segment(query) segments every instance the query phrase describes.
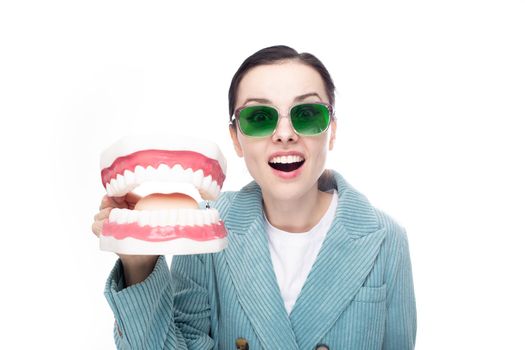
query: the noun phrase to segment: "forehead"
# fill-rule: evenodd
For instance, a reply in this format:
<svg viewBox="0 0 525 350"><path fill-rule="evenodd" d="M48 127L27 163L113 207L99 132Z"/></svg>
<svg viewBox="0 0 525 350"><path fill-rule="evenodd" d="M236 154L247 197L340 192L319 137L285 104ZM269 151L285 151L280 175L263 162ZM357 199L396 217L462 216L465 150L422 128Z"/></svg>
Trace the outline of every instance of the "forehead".
<svg viewBox="0 0 525 350"><path fill-rule="evenodd" d="M279 63L257 66L251 69L245 74L240 83L237 93L237 106L241 105L247 98L264 98L276 103L288 103L298 96L308 93L314 92L320 95L326 103L328 100L321 75L313 68L305 64L295 61L285 61Z"/></svg>

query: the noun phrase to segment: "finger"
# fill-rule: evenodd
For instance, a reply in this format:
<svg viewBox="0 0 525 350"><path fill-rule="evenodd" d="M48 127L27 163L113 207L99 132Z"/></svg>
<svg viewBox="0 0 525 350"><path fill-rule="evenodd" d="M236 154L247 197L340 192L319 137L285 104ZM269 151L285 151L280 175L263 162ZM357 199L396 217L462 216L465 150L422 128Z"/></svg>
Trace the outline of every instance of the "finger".
<svg viewBox="0 0 525 350"><path fill-rule="evenodd" d="M100 235L102 230L103 222L101 221L95 221L92 225L92 231L98 238Z"/></svg>
<svg viewBox="0 0 525 350"><path fill-rule="evenodd" d="M125 198L128 203L132 203L136 204L142 197L138 195L133 192L129 192L125 197Z"/></svg>
<svg viewBox="0 0 525 350"><path fill-rule="evenodd" d="M116 197L107 197L111 199L116 203L121 204L125 204L126 200L126 195L122 196Z"/></svg>
<svg viewBox="0 0 525 350"><path fill-rule="evenodd" d="M93 216L95 221L103 220L107 218L109 218L110 213L113 208L109 207L103 209Z"/></svg>
<svg viewBox="0 0 525 350"><path fill-rule="evenodd" d="M107 195L104 195L101 201L101 203L99 207L99 211L100 210L108 206L109 199Z"/></svg>
<svg viewBox="0 0 525 350"><path fill-rule="evenodd" d="M128 204L128 208L132 210L134 210L135 207L137 203L142 197L132 192L131 192L126 195L126 200Z"/></svg>
<svg viewBox="0 0 525 350"><path fill-rule="evenodd" d="M108 197L102 201L101 205L101 209L103 209L108 207L115 208L128 208L127 202L125 201L125 197Z"/></svg>
<svg viewBox="0 0 525 350"><path fill-rule="evenodd" d="M127 207L125 203L124 204L122 200L119 200L124 197L110 197L106 195L102 198L100 206L99 205L99 210L109 207L113 208L117 207L118 208L125 208Z"/></svg>

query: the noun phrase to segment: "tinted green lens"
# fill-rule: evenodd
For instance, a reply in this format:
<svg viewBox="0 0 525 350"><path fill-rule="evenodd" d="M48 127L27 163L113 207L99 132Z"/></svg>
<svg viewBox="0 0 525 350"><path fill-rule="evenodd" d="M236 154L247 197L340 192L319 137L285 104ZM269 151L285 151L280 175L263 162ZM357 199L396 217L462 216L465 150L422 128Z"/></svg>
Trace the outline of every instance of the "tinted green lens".
<svg viewBox="0 0 525 350"><path fill-rule="evenodd" d="M243 133L248 136L254 136L258 137L271 135L275 129L278 121L278 112L274 108L267 106L249 106L242 109L239 113L239 125Z"/></svg>
<svg viewBox="0 0 525 350"><path fill-rule="evenodd" d="M323 132L328 128L330 121L330 113L328 107L322 104L301 104L293 107L290 112L292 125L297 133L305 135L315 135Z"/></svg>

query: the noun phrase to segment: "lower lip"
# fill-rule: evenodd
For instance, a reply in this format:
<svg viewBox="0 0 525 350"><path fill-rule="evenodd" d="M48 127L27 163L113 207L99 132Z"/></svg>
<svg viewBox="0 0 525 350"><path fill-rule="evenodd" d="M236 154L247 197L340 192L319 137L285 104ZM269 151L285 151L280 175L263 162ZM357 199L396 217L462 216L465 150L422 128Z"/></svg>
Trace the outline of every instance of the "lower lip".
<svg viewBox="0 0 525 350"><path fill-rule="evenodd" d="M304 168L304 162L303 165L297 169L289 172L280 171L270 167L273 173L277 176L283 179L292 179L298 177L302 171L303 166Z"/></svg>

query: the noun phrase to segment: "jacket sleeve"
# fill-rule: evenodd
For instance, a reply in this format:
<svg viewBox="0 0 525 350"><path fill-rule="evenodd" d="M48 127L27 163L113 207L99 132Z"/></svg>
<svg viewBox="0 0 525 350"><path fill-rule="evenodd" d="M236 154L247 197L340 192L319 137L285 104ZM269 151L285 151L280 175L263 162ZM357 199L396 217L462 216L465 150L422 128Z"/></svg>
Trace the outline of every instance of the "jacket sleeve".
<svg viewBox="0 0 525 350"><path fill-rule="evenodd" d="M385 336L383 344L383 350L412 350L415 346L416 330L417 326L416 313L416 308L411 265L409 250L407 238L404 229L400 229L393 238L392 247L392 260L388 267L387 282L388 287L387 292L387 312Z"/></svg>
<svg viewBox="0 0 525 350"><path fill-rule="evenodd" d="M174 293L173 282L165 258L160 256L151 274L143 282L124 288L124 281L122 265L120 260L117 261L107 281L105 289L105 295L113 311L115 318L114 335L115 343L118 349L179 349L183 350L196 348L187 344L186 336L180 328L180 320L191 323L194 318L200 320L209 310L208 305L195 305L193 309L197 310L202 307L203 311L195 315L183 314L179 311L174 311ZM201 321L195 328L193 333L188 335L191 344L199 344L199 349L209 349L213 346L213 342L209 336L209 323ZM182 276L175 283L185 283ZM192 289L199 287L193 285ZM198 296L200 292L195 292Z"/></svg>
<svg viewBox="0 0 525 350"><path fill-rule="evenodd" d="M160 256L152 272L143 282L124 288L124 281L123 270L120 260L117 261L106 283L105 295L115 315L114 338L118 349L141 349L154 350L158 349L195 350L208 350L214 347L214 340L210 337L211 331L211 311L208 286L210 277L209 272L211 268L211 254L173 256L172 260L171 275L164 256ZM212 206L220 211L223 219L234 195L234 192L223 192L217 202L213 202ZM201 203L202 208L206 203Z"/></svg>

